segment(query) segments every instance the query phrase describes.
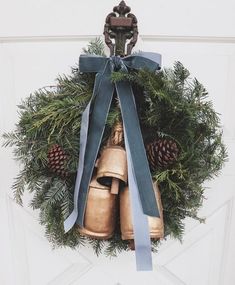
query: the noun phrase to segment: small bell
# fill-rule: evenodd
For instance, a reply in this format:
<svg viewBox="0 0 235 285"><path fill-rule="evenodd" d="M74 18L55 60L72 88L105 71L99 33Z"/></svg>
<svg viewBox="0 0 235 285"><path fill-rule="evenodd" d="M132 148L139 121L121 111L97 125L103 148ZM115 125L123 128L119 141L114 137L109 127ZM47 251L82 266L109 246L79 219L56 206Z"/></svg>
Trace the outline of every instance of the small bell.
<svg viewBox="0 0 235 285"><path fill-rule="evenodd" d="M129 193L129 191L128 187L125 187L120 193L120 219L121 227L122 239L125 240L134 240L133 223L132 225L131 209ZM148 216L149 229L150 233L150 237L153 239L159 239L164 237L164 231L163 212L160 194L160 192L158 188L157 183L154 183L154 190L157 203L160 215L160 217L161 218Z"/></svg>
<svg viewBox="0 0 235 285"><path fill-rule="evenodd" d="M108 141L107 145L103 150L97 164L97 180L100 184L111 187L111 194L118 194L119 188L119 183L121 187L126 186L127 182L127 163L126 152L122 146L123 142L123 129L121 123L117 123L114 127L111 135Z"/></svg>
<svg viewBox="0 0 235 285"><path fill-rule="evenodd" d="M110 192L110 187L104 186L98 183L95 175L90 184L85 213L84 222L84 228L78 228L80 234L94 238L99 239L109 239L113 234L115 227L116 211L117 199L117 195L112 195Z"/></svg>

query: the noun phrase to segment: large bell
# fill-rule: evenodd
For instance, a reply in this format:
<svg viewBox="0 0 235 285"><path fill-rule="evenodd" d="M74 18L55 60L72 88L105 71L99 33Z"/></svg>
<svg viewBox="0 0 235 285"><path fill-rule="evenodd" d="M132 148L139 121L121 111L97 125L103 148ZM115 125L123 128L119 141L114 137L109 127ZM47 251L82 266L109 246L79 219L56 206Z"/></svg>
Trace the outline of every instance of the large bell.
<svg viewBox="0 0 235 285"><path fill-rule="evenodd" d="M121 227L122 239L125 240L133 240L134 238L133 226L132 222L131 209L129 193L129 191L128 187L125 187L120 193L120 219ZM157 183L154 183L154 190L157 203L160 215L160 218L156 217L152 217L148 216L148 220L150 233L150 237L153 239L159 239L164 237L164 233L163 212L162 205L161 201L160 192L158 188Z"/></svg>
<svg viewBox="0 0 235 285"><path fill-rule="evenodd" d="M127 163L126 152L122 146L123 142L123 129L122 125L119 121L114 127L111 135L109 139L106 147L102 150L100 158L98 159L97 168L97 180L100 184L111 187L111 194L118 194L119 188L126 186L127 182Z"/></svg>
<svg viewBox="0 0 235 285"><path fill-rule="evenodd" d="M84 222L84 228L78 228L80 234L88 236L93 238L100 239L109 239L113 234L115 227L116 211L117 203L117 195L112 195L110 192L110 187L104 186L98 183L95 175L90 184L85 213Z"/></svg>

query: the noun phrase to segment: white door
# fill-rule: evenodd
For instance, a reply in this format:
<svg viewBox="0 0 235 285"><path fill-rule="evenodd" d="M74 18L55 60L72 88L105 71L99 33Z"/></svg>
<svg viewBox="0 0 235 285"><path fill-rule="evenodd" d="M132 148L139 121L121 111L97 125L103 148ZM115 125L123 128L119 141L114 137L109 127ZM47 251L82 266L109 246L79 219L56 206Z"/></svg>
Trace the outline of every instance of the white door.
<svg viewBox="0 0 235 285"><path fill-rule="evenodd" d="M154 255L154 272L136 272L134 255L131 251L111 260L104 257L95 257L90 248L81 248L78 252L67 249L53 251L44 235L43 228L38 224L37 217L38 213L27 207L27 196L23 208L18 206L12 199L10 187L19 167L13 159L10 149L0 149L0 220L1 224L0 245L1 250L0 269L0 285L83 285L98 284L107 285L153 284L166 285L235 285L235 212L234 208L235 186L235 122L234 118L235 102L234 92L235 88L235 4L234 0L185 1L159 0L139 1L129 0L127 4L131 6L139 21L140 36L136 50L153 51L163 54L163 66L171 66L175 60L181 61L208 89L215 108L221 115L225 141L229 154L229 161L218 178L207 184L206 200L200 213L202 217L206 217L206 224L200 224L188 218L183 244L170 239L164 242L158 253ZM38 88L53 84L58 74L69 73L71 68L77 61L82 49L90 39L102 34L105 17L119 1L105 0L100 1L62 0L0 0L0 132L12 130L17 119L17 104L25 97Z"/></svg>

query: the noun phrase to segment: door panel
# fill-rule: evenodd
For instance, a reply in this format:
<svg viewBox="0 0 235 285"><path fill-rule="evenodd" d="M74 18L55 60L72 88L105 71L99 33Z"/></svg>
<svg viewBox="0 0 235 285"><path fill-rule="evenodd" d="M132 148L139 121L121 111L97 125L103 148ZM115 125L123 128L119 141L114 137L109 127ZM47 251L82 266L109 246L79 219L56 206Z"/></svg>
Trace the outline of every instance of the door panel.
<svg viewBox="0 0 235 285"><path fill-rule="evenodd" d="M143 4L130 0L129 4L139 19L141 35L135 50L154 51L163 54L163 65L170 68L176 59L181 61L208 90L215 108L221 115L225 143L228 149L229 160L218 178L205 184L207 188L206 199L199 215L206 218L206 223L202 224L190 219L186 219L186 231L183 243L169 239L163 242L159 252L153 256L154 272L136 272L134 252L123 253L117 258L109 259L103 256L97 258L89 247L73 251L69 249L52 250L37 219L38 214L27 207L30 196L26 193L24 207L17 206L12 199L10 186L20 167L13 159L11 150L0 148L0 157L1 188L0 195L0 215L1 227L0 244L2 256L0 270L0 284L7 285L88 285L92 284L113 285L145 284L176 285L233 285L235 277L234 269L235 259L235 214L234 210L235 176L235 124L234 117L235 101L234 97L235 83L235 50L234 17L230 17L234 10L234 1L222 1L199 1L192 5L185 1L178 2L162 1L157 4L152 0L148 2L149 10L147 6L143 14ZM56 84L54 80L59 74L68 74L71 66L75 65L83 48L93 36L101 34L105 17L116 3L105 0L100 2L78 1L11 1L3 3L6 14L1 9L0 28L0 133L13 129L17 118L17 104L36 89ZM92 5L96 7L97 15L88 14ZM7 17L10 13L14 21Z"/></svg>

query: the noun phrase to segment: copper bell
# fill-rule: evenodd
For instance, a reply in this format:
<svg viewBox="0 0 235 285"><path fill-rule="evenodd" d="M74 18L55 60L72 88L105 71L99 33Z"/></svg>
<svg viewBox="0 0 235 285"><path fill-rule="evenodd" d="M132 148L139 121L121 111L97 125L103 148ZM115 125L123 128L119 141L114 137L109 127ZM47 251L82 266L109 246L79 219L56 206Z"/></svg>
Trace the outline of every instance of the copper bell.
<svg viewBox="0 0 235 285"><path fill-rule="evenodd" d="M93 238L100 239L109 239L113 234L115 228L116 210L117 195L112 195L110 192L110 187L104 186L97 182L96 176L94 176L90 184L85 214L84 221L84 227L78 229L80 234L88 236Z"/></svg>
<svg viewBox="0 0 235 285"><path fill-rule="evenodd" d="M125 240L133 240L134 238L133 227L132 221L130 204L129 191L128 186L121 191L120 196L120 219L121 227L122 239ZM160 215L160 218L156 217L152 217L148 216L148 220L150 233L150 237L153 239L157 239L165 237L164 236L164 231L163 214L163 210L161 201L160 192L158 188L157 183L154 183L154 190L157 203Z"/></svg>
<svg viewBox="0 0 235 285"><path fill-rule="evenodd" d="M121 123L117 123L114 127L111 136L108 141L107 146L103 150L97 164L97 180L100 184L111 187L111 194L118 194L119 189L119 185L122 187L126 186L127 180L127 162L126 153L123 147L121 146L123 142L123 129Z"/></svg>

